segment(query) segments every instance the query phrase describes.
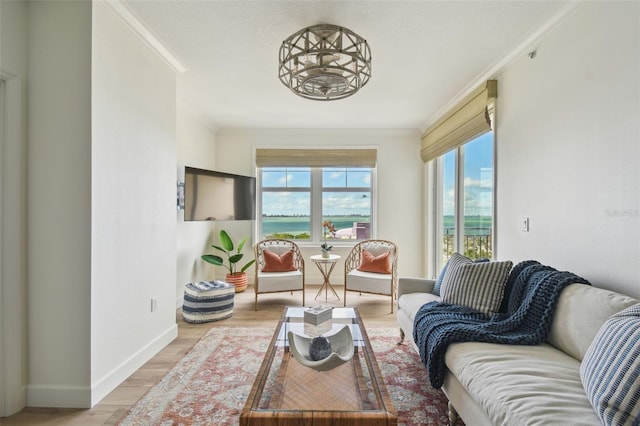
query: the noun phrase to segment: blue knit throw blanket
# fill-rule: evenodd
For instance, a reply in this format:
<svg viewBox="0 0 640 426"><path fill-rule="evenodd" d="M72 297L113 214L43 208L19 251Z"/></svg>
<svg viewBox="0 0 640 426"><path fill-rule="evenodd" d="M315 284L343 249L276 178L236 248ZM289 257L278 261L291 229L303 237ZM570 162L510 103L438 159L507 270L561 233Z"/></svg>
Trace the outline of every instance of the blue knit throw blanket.
<svg viewBox="0 0 640 426"><path fill-rule="evenodd" d="M419 349L421 359L427 369L431 384L436 390L442 386L446 369L444 358L448 345L452 343L471 341L509 344L536 345L545 341L550 330L556 304L561 291L568 285L574 283L590 284L586 280L570 272L561 272L535 261L526 261L518 264L511 271L505 289L505 293L500 313L488 315L464 306L433 302L423 305L416 314L414 322L413 337Z"/></svg>

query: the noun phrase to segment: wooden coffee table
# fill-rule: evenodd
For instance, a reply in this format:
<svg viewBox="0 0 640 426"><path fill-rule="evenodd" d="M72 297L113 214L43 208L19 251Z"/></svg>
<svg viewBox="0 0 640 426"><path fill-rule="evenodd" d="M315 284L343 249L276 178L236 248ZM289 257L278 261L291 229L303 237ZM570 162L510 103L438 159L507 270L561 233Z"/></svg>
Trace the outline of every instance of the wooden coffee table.
<svg viewBox="0 0 640 426"><path fill-rule="evenodd" d="M367 426L397 425L397 418L360 316L356 308L333 308L333 319L315 326L303 322L305 308L286 307L268 349L240 417L240 426L294 426L303 425L325 426L334 425ZM313 337L322 334L334 334L345 326L351 327L356 352L351 360L329 371L320 372L299 364L289 350L288 331Z"/></svg>

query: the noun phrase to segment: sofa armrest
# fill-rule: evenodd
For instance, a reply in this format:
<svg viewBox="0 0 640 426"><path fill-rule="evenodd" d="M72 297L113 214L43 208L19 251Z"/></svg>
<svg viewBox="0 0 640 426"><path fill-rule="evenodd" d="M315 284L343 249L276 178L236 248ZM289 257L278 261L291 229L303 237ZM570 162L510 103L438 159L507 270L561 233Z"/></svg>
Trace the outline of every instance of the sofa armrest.
<svg viewBox="0 0 640 426"><path fill-rule="evenodd" d="M398 285L397 294L398 300L403 294L414 293L432 293L435 284L435 280L428 279L422 278L418 278L400 277L398 280Z"/></svg>

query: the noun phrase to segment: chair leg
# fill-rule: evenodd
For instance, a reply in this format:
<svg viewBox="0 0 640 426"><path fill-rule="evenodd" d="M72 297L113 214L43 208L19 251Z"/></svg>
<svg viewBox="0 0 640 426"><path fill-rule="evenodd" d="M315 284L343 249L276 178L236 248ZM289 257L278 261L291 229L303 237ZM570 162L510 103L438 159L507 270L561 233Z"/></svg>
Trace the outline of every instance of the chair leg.
<svg viewBox="0 0 640 426"><path fill-rule="evenodd" d="M258 305L258 293L255 293L254 312L255 311L259 310L257 309Z"/></svg>

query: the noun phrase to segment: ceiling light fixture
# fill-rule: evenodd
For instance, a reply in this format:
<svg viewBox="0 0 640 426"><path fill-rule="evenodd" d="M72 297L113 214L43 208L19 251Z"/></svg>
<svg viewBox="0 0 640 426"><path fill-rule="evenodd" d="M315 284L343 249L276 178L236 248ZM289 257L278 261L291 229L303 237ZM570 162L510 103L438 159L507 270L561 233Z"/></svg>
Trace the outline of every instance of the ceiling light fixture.
<svg viewBox="0 0 640 426"><path fill-rule="evenodd" d="M368 82L371 76L371 54L369 46L364 39L347 28L326 24L313 26L300 30L283 41L279 54L279 77L283 84L296 94L307 99L320 100L335 100L345 98L354 94Z"/></svg>

